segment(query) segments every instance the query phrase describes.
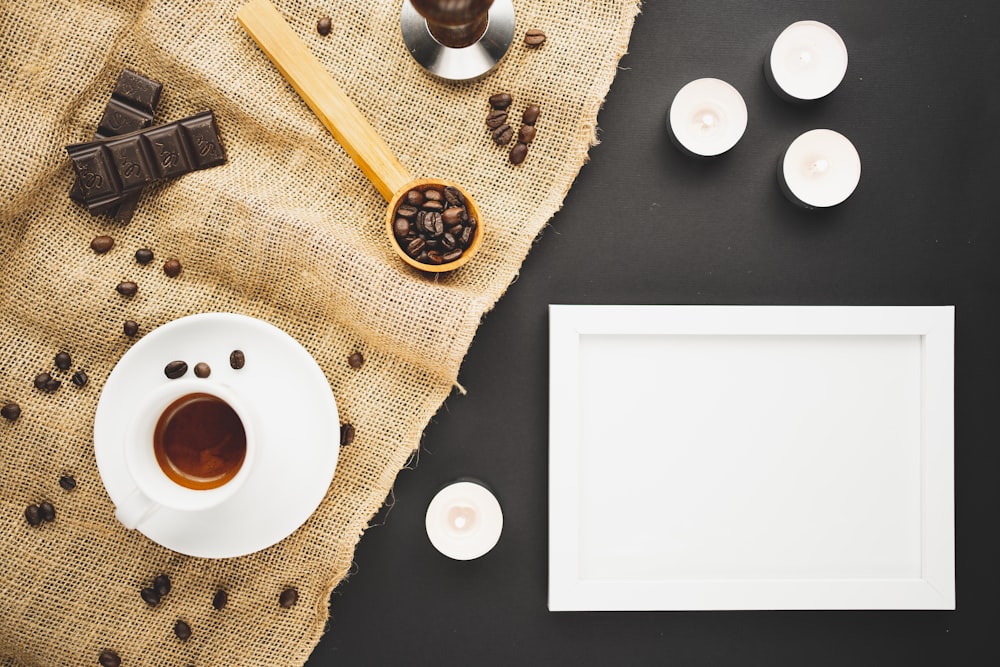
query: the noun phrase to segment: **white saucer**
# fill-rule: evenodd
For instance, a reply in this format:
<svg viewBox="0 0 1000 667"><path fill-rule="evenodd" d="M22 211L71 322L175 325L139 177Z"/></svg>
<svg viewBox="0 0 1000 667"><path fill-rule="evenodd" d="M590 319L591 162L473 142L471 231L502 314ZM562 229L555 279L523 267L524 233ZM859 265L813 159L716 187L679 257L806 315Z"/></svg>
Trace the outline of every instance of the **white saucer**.
<svg viewBox="0 0 1000 667"><path fill-rule="evenodd" d="M190 368L200 361L211 366L211 379L229 387L253 413L257 439L257 459L250 476L232 498L208 510L188 513L163 507L141 525L139 531L162 546L187 555L209 558L225 558L245 555L273 545L291 534L309 518L325 496L334 475L339 451L339 417L334 397L324 374L310 354L287 333L261 320L229 313L206 313L181 318L163 325L142 338L119 360L104 386L95 414L94 443L97 465L110 498L117 504L135 488L127 469L124 456L125 431L138 397L167 382L163 367L172 360L185 360ZM240 371L230 368L229 355L235 348L244 351L246 364Z"/></svg>

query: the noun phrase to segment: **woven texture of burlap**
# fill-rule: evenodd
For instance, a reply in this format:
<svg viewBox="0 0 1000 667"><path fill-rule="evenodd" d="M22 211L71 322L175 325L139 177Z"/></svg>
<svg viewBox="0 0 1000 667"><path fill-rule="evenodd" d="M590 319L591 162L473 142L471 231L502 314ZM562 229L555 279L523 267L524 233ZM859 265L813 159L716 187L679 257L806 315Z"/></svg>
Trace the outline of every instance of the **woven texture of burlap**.
<svg viewBox="0 0 1000 667"><path fill-rule="evenodd" d="M463 269L434 279L414 271L393 256L384 232L385 202L235 21L240 1L4 0L0 19L0 404L15 400L24 411L16 422L0 421L0 663L25 666L90 665L106 647L117 651L125 665L302 665L325 629L329 594L350 570L355 545L420 439L422 430L458 380L458 369L482 317L509 286L535 238L563 200L595 139L597 113L626 48L639 0L515 0L518 38L499 69L478 83L448 84L429 78L407 54L399 29L400 0L277 0L278 8L413 174L462 182L477 199L489 228L482 251ZM291 334L316 358L331 384L343 420L356 425L356 440L344 449L324 502L304 526L274 547L236 559L210 560L181 556L118 524L95 465L92 434L95 409L104 381L133 340L122 335L123 320L137 320L144 334L174 318L205 311L229 311L265 319ZM127 226L89 214L67 197L74 174L63 146L90 139L120 71L128 67L165 84L156 122L175 120L207 108L215 110L230 162L147 188L135 217ZM542 106L538 134L525 164L515 169L491 142L484 124L490 94L510 92L514 120L529 102ZM63 387L51 394L34 389L32 380L64 349L91 378L81 390L62 372ZM153 609L138 594L160 571L171 575L174 591ZM48 499L56 506L57 520L32 529L24 519L24 506ZM544 29L550 41L540 50L526 50L519 37L530 27ZM113 236L117 245L102 256L88 245L99 233ZM167 257L181 258L184 272L171 280L159 268ZM301 593L296 607L282 609L277 594L292 585ZM114 291L120 280L137 281L140 292L129 300ZM181 643L171 629L180 617L194 629L190 640ZM153 249L158 261L140 267L132 255L141 246ZM229 590L229 605L220 613L210 604L217 587ZM60 488L57 480L68 471L79 483L72 493ZM317 35L317 18L333 15L331 34ZM366 357L362 369L351 369L346 358L356 349Z"/></svg>

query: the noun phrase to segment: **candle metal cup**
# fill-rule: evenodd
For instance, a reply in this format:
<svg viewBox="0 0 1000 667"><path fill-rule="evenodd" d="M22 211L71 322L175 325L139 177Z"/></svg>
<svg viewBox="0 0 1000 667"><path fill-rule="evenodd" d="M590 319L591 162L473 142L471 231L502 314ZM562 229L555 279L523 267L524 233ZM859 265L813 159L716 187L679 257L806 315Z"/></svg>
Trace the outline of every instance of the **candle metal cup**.
<svg viewBox="0 0 1000 667"><path fill-rule="evenodd" d="M365 175L387 201L387 235L394 252L408 264L423 271L437 273L455 270L469 262L483 244L485 225L478 207L473 198L463 188L442 179L415 179L370 124L361 112L322 66L269 0L251 0L237 12L237 20L327 128ZM476 221L474 236L461 255L453 261L440 264L424 264L409 257L401 247L392 229L393 216L401 198L412 188L423 189L431 185L458 188L465 198L468 212Z"/></svg>
<svg viewBox="0 0 1000 667"><path fill-rule="evenodd" d="M494 494L480 480L461 478L439 490L430 503L425 518L425 525L428 537L434 547L443 554L455 560L471 560L485 555L495 546L501 535L503 523L503 512Z"/></svg>
<svg viewBox="0 0 1000 667"><path fill-rule="evenodd" d="M439 0L405 0L402 7L400 23L404 42L411 55L429 74L451 81L471 81L485 76L500 63L512 44L515 30L515 16L512 0L464 0L443 2Z"/></svg>
<svg viewBox="0 0 1000 667"><path fill-rule="evenodd" d="M726 152L736 145L745 131L748 117L746 104L738 91L728 83L714 78L702 78L690 82L681 88L675 96L668 115L667 124L671 139L675 145L688 155L699 157L713 157Z"/></svg>
<svg viewBox="0 0 1000 667"><path fill-rule="evenodd" d="M828 25L817 21L800 21L790 25L777 37L764 64L765 77L772 89L786 101L801 103L819 99L829 94L838 87L846 73L848 58L846 46L838 33Z"/></svg>
<svg viewBox="0 0 1000 667"><path fill-rule="evenodd" d="M826 208L840 204L852 194L860 181L861 169L860 156L852 143L840 133L826 129L816 129L802 134L792 142L782 155L778 165L778 179L781 190L790 201L807 209Z"/></svg>

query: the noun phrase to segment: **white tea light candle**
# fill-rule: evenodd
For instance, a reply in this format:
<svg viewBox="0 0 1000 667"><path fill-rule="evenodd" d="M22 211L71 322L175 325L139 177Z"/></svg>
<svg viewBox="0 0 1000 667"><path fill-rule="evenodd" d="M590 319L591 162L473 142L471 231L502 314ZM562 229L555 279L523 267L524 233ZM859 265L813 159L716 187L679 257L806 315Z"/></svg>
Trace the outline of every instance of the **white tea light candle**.
<svg viewBox="0 0 1000 667"><path fill-rule="evenodd" d="M444 555L457 560L472 560L489 552L498 542L502 530L503 520L502 510L495 496L482 484L472 481L459 481L448 485L439 491L429 504L425 520L427 534L433 546Z"/></svg>
<svg viewBox="0 0 1000 667"><path fill-rule="evenodd" d="M779 183L782 190L791 201L807 208L823 208L837 205L845 200L852 194L859 182L861 173L860 157L854 145L843 134L827 129L815 129L801 135L793 141L783 155L778 167Z"/></svg>
<svg viewBox="0 0 1000 667"><path fill-rule="evenodd" d="M807 101L819 99L829 94L840 84L846 73L848 58L846 46L838 33L828 25L817 21L800 21L790 25L780 34L774 43L765 65L765 75L772 88L781 96L793 101Z"/></svg>
<svg viewBox="0 0 1000 667"><path fill-rule="evenodd" d="M747 126L747 107L740 93L730 84L716 78L703 78L689 82L678 91L671 105L668 117L668 127L671 137L680 148L694 155L707 157L719 155L731 149L741 138Z"/></svg>

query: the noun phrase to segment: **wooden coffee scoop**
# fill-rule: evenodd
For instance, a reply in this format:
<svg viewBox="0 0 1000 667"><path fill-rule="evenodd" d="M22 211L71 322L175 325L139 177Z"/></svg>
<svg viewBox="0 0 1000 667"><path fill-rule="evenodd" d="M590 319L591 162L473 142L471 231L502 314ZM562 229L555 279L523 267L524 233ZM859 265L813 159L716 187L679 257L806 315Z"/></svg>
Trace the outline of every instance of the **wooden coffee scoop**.
<svg viewBox="0 0 1000 667"><path fill-rule="evenodd" d="M479 208L465 190L456 184L438 179L414 179L359 110L296 34L269 0L251 0L238 11L237 20L326 127L387 201L386 230L391 244L397 255L411 266L420 270L437 273L454 270L466 264L482 245L484 226ZM408 192L414 188L423 191L429 188L444 190L450 186L462 194L468 215L476 221L473 237L461 256L452 261L440 264L424 263L410 257L397 239L393 229L397 209Z"/></svg>

